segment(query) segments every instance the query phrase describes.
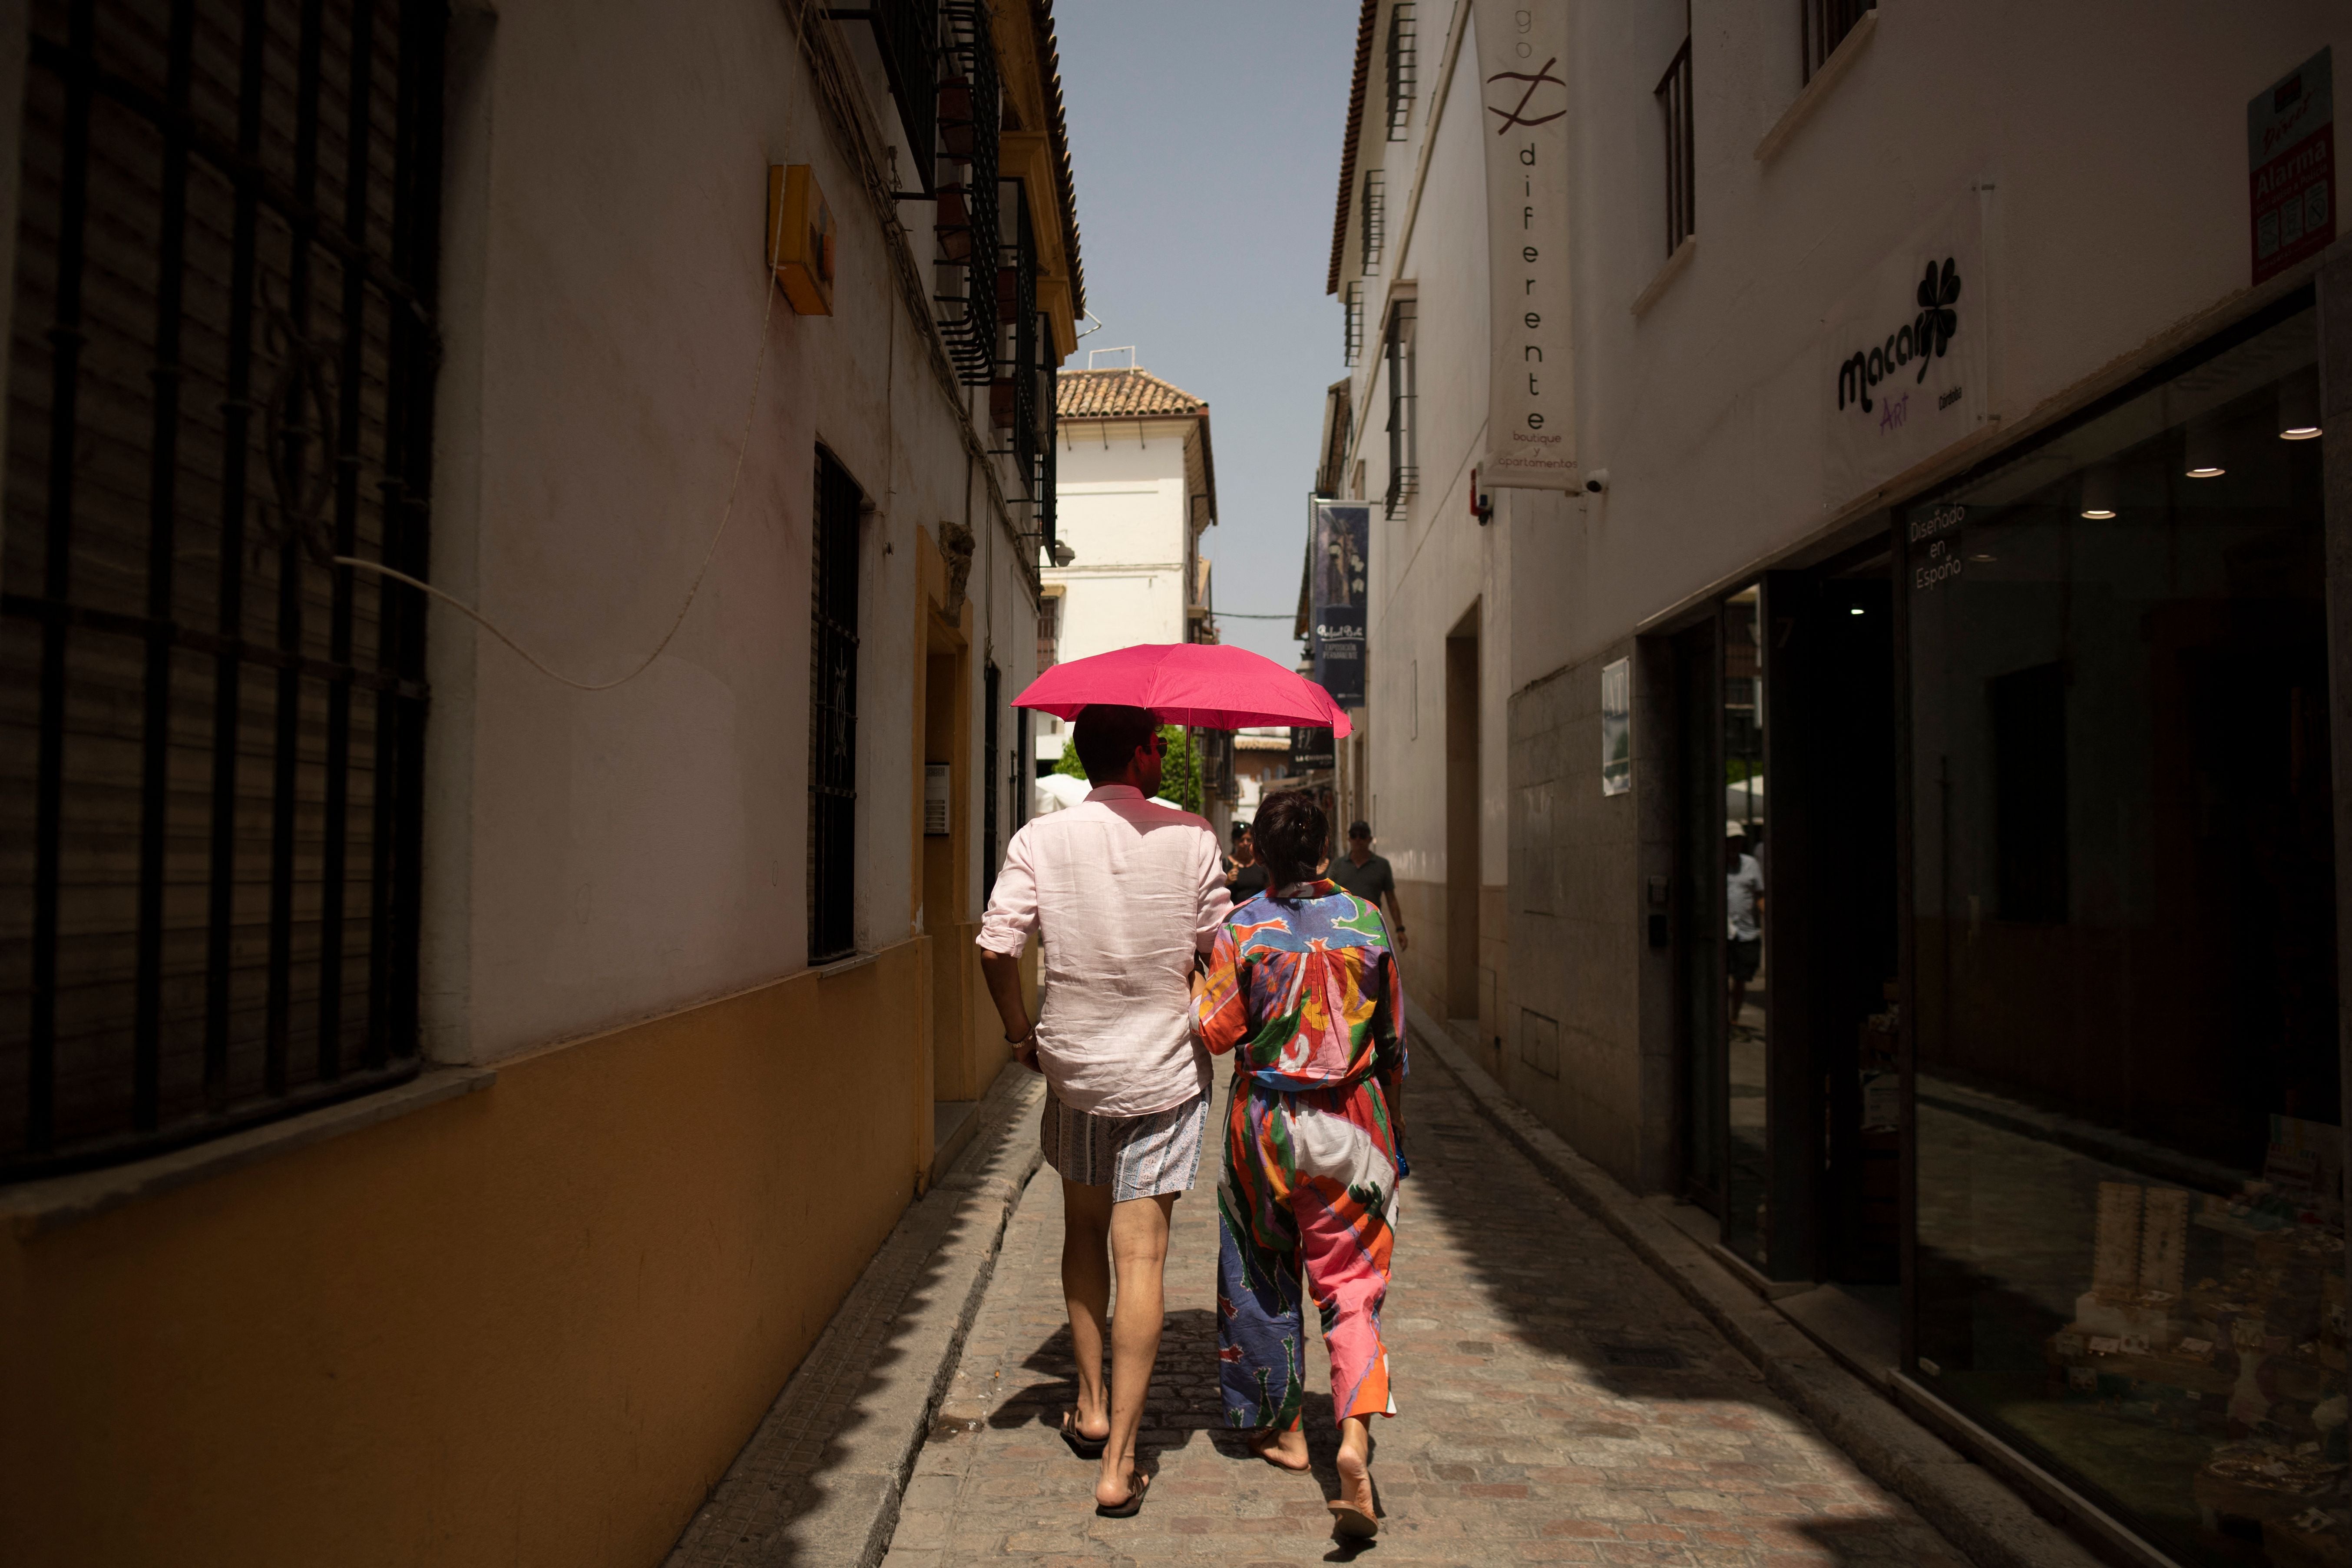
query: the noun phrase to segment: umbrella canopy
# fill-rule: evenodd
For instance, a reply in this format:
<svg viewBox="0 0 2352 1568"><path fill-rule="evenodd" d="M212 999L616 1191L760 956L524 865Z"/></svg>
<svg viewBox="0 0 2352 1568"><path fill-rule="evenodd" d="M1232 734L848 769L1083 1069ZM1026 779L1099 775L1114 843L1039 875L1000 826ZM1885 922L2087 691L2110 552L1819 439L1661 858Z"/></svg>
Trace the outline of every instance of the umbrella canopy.
<svg viewBox="0 0 2352 1568"><path fill-rule="evenodd" d="M1105 703L1145 708L1167 723L1221 730L1272 725L1329 728L1338 738L1351 733L1351 721L1321 687L1259 655L1236 647L1215 644L1142 644L1054 666L1014 699L1013 706L1041 710L1064 719L1076 719L1089 704Z"/></svg>

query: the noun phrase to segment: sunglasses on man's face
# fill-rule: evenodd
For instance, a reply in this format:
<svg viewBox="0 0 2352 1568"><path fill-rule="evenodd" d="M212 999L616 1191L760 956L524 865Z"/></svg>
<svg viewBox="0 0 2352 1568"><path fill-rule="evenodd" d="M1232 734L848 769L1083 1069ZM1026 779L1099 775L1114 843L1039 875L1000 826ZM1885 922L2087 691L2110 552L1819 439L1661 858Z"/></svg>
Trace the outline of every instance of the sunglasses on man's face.
<svg viewBox="0 0 2352 1568"><path fill-rule="evenodd" d="M1164 757L1168 748L1167 737L1155 735L1147 744L1156 755Z"/></svg>

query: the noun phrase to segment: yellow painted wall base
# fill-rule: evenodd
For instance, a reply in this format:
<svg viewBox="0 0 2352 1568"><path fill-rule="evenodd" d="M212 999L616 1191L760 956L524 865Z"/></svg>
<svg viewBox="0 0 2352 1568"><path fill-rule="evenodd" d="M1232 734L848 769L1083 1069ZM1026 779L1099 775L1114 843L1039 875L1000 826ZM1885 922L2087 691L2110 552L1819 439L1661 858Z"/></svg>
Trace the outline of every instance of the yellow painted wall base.
<svg viewBox="0 0 2352 1568"><path fill-rule="evenodd" d="M928 1129L927 938L832 979L808 974L502 1065L493 1088L20 1242L0 1237L0 1552L14 1568L534 1564L633 1568L655 1564L744 1441L909 1201Z"/></svg>

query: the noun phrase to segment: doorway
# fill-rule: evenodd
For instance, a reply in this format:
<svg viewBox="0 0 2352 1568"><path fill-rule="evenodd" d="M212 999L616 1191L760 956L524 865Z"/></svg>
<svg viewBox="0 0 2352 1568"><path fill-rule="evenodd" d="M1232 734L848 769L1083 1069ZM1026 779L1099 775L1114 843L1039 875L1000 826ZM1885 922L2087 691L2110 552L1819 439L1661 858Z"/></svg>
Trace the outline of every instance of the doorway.
<svg viewBox="0 0 2352 1568"><path fill-rule="evenodd" d="M1448 637L1445 645L1446 851L1446 900L1445 1007L1448 1019L1475 1021L1479 1016L1481 827L1479 634L1479 609L1475 605ZM1473 1024L1470 1037L1484 1039L1484 1033Z"/></svg>
<svg viewBox="0 0 2352 1568"><path fill-rule="evenodd" d="M1678 746L1677 963L1682 1049L1683 1195L1717 1215L1723 1248L1769 1279L1841 1281L1892 1315L1898 1268L1899 1083L1895 991L1897 921L1895 634L1888 543L1882 538L1811 572L1772 573L1730 595L1675 640Z"/></svg>

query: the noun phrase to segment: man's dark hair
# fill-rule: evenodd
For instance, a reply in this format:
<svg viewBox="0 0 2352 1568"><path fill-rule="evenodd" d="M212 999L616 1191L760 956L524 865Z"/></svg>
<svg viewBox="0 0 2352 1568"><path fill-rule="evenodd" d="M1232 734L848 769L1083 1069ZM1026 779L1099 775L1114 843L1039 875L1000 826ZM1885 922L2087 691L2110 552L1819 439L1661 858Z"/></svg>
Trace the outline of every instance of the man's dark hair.
<svg viewBox="0 0 2352 1568"><path fill-rule="evenodd" d="M1360 819L1350 823L1347 831L1349 837L1353 838L1359 837L1370 837L1370 828L1368 822Z"/></svg>
<svg viewBox="0 0 2352 1568"><path fill-rule="evenodd" d="M1090 784L1100 784L1124 773L1136 750L1149 743L1159 729L1158 721L1149 710L1136 707L1098 703L1087 706L1075 722L1074 744Z"/></svg>
<svg viewBox="0 0 2352 1568"><path fill-rule="evenodd" d="M1267 867L1270 888L1277 889L1313 877L1327 850L1328 818L1309 793L1293 790L1276 793L1261 802L1253 826L1259 860Z"/></svg>

